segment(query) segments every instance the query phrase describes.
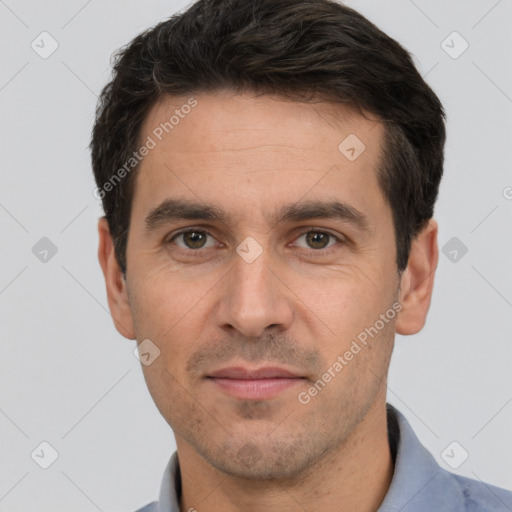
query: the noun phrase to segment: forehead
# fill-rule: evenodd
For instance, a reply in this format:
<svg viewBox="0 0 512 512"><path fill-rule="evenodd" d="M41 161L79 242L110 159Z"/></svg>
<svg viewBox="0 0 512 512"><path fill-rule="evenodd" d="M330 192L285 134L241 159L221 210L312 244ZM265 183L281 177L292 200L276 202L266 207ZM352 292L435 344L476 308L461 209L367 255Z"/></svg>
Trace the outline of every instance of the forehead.
<svg viewBox="0 0 512 512"><path fill-rule="evenodd" d="M320 150L328 147L332 150L332 143L341 142L340 138L351 133L372 143L380 143L382 124L373 116L366 111L363 117L352 105L323 101L318 98L307 102L294 101L275 94L258 95L249 93L239 94L228 89L212 92L180 97L164 96L150 109L141 128L141 139L146 135L152 135L157 142L172 143L172 138L182 153L191 148L195 153L221 149L238 151L252 148L256 143L267 142L271 131L274 138L279 131L279 143L287 143L305 151L312 150ZM243 144L243 139L250 135L251 144ZM196 144L200 138L200 147ZM194 137L190 137L192 129Z"/></svg>
<svg viewBox="0 0 512 512"><path fill-rule="evenodd" d="M368 114L362 115L350 106L319 101L306 103L293 101L274 95L239 94L226 90L181 97L164 97L149 112L142 126L139 138L141 146L151 139L153 147L140 163L137 173L134 202L145 204L146 210L169 196L192 198L212 204L227 203L236 198L236 208L268 202L274 207L282 200L287 203L299 200L307 195L309 199L319 199L325 194L351 197L353 204L364 210L365 206L377 206L382 199L376 177L381 158L381 148L383 137L383 125Z"/></svg>

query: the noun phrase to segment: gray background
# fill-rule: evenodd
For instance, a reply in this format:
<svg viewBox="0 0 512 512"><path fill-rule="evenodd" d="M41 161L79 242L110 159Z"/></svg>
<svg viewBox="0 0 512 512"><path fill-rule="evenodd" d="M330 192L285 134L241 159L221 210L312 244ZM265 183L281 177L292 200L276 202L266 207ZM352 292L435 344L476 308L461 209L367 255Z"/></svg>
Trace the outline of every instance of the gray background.
<svg viewBox="0 0 512 512"><path fill-rule="evenodd" d="M50 1L0 0L0 138L1 150L0 225L2 241L0 256L0 326L2 353L0 360L0 511L130 511L156 498L163 469L175 445L172 432L157 410L147 390L138 360L134 356L135 341L124 340L115 330L108 311L103 279L97 259L97 218L103 213L93 194L94 184L87 147L98 93L110 76L109 55L144 29L186 6L188 2L89 0ZM415 61L444 104L449 117L445 175L435 215L440 224L439 247L457 237L441 256L427 326L415 337L398 337L389 382L389 401L402 410L419 436L443 467L450 468L441 453L455 440L470 456L455 472L512 489L512 399L511 362L512 274L510 270L512 242L512 181L510 144L512 132L512 0L451 1L393 0L384 2L361 0L348 2L415 54ZM49 32L60 47L45 60L30 47L43 30ZM45 440L60 454L48 469L42 469L30 455ZM42 237L48 237L59 251L43 263L31 250ZM453 58L463 47L454 30L470 44L466 52ZM452 461L461 460L461 448L449 452ZM469 249L462 257L461 242Z"/></svg>

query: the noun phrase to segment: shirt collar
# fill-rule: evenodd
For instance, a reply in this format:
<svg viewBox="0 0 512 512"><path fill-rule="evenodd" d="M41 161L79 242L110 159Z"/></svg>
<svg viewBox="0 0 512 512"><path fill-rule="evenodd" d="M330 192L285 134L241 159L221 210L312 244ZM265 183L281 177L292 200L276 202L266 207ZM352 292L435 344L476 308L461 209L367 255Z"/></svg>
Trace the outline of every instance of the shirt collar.
<svg viewBox="0 0 512 512"><path fill-rule="evenodd" d="M395 462L394 472L391 484L378 512L406 512L414 510L414 512L430 512L434 510L442 510L448 512L456 512L463 499L461 492L451 474L440 467L433 457L419 441L405 417L392 404L387 404L388 431L390 446ZM161 485L157 512L179 512L178 494L181 488L178 459L177 452L174 452L165 469Z"/></svg>
<svg viewBox="0 0 512 512"><path fill-rule="evenodd" d="M177 450L172 455L164 471L160 490L159 499L156 512L180 512L179 507L178 493L180 492L181 486Z"/></svg>
<svg viewBox="0 0 512 512"><path fill-rule="evenodd" d="M429 512L433 510L443 510L443 512L453 512L460 511L460 504L464 502L463 496L452 474L440 467L431 454L420 442L403 414L390 404L387 404L388 430L390 446L396 445L396 456L394 472L391 484L378 512L396 512L400 511Z"/></svg>

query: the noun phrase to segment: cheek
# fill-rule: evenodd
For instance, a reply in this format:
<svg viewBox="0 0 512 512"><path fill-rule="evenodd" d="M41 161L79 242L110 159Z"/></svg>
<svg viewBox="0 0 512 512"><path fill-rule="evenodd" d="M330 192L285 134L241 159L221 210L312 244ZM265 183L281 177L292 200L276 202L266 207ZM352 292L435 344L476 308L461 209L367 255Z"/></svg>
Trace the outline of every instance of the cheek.
<svg viewBox="0 0 512 512"><path fill-rule="evenodd" d="M197 412L193 412L197 407L197 403L191 396L189 391L184 391L187 387L180 376L175 376L174 370L170 367L164 354L163 354L149 366L143 366L143 373L146 384L155 404L164 418L168 421L172 420L170 424L174 429L176 422L182 423L179 418L183 417L189 421L197 416Z"/></svg>
<svg viewBox="0 0 512 512"><path fill-rule="evenodd" d="M213 280L206 277L198 278L193 281L184 279L181 272L177 270L171 270L167 267L162 269L153 268L150 273L142 274L131 284L132 307L140 335L147 336L151 335L158 339L165 339L190 315L194 316L196 311L201 308L201 302L213 284Z"/></svg>
<svg viewBox="0 0 512 512"><path fill-rule="evenodd" d="M148 380L154 381L156 388L160 385L157 380L162 378L164 382L172 375L181 382L185 379L184 370L186 361L194 351L199 350L205 323L209 322L208 301L206 297L213 284L210 279L198 279L194 283L181 280L178 273L165 273L159 274L153 272L151 276L138 281L133 288L132 312L134 317L135 331L138 340L150 339L160 350L159 358L154 361L162 367L159 371L161 375L155 378L155 372L148 367ZM167 376L164 367L168 372Z"/></svg>
<svg viewBox="0 0 512 512"><path fill-rule="evenodd" d="M360 330L374 323L389 306L389 298L392 285L380 276L367 274L361 269L343 267L335 270L330 269L321 276L310 278L303 276L299 279L295 278L293 287L304 304L299 308L309 308L313 313L317 323L320 321L328 328L329 336L338 338L341 342L349 337L357 335Z"/></svg>

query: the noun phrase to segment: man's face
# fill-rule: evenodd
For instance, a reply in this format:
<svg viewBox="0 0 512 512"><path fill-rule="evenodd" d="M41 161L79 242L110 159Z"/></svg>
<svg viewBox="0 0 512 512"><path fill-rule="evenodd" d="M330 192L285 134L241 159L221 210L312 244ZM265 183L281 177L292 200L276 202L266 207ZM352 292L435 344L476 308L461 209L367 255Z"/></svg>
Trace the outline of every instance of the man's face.
<svg viewBox="0 0 512 512"><path fill-rule="evenodd" d="M294 476L343 444L371 409L385 401L385 382L395 332L392 306L397 298L398 281L392 213L377 183L384 127L343 106L323 103L309 104L287 101L274 96L238 95L225 91L194 96L198 104L158 141L153 131L187 101L174 98L160 103L150 111L139 136L143 144L149 135L157 144L141 162L134 193L127 251L127 287L134 334L140 343L147 338L159 348L160 356L142 370L156 405L175 432L179 450L195 451L214 467L228 473L250 477ZM167 199L214 207L224 218L176 218L161 211L148 223L145 219ZM340 216L314 216L317 206L336 202L345 206ZM354 145L354 134L367 148L358 156L362 146ZM250 371L274 368L270 373ZM294 378L284 378L286 369Z"/></svg>

